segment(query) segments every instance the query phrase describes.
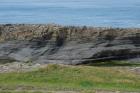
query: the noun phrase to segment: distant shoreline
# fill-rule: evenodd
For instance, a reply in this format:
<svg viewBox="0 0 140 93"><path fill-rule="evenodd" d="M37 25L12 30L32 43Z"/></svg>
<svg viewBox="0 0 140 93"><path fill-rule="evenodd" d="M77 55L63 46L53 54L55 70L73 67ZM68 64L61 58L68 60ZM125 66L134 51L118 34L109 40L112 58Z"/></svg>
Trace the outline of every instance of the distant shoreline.
<svg viewBox="0 0 140 93"><path fill-rule="evenodd" d="M23 26L21 25L25 26L29 25L30 26L36 26L34 25L38 26L36 25L42 25L46 26L50 25L55 26L68 27L83 27L92 28L96 28L109 29L140 29L140 27L121 27L117 26L119 27L115 26L117 27L111 26L98 26L90 25L92 26L86 25L66 25L51 23L45 23L47 24L41 23L36 23L34 24L30 23L32 24L28 23L0 23L0 26L14 26L12 25L19 26Z"/></svg>

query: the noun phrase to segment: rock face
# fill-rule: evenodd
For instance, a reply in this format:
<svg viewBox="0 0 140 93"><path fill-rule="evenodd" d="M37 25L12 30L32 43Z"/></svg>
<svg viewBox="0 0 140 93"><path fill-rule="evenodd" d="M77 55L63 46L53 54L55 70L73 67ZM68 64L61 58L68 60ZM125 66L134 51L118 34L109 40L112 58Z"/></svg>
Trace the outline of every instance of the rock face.
<svg viewBox="0 0 140 93"><path fill-rule="evenodd" d="M22 24L18 25L5 24L7 25L0 25L0 60L9 60L25 62L28 61L32 61L36 63L56 63L61 64L59 63L66 64L80 64L89 62L93 62L99 60L122 60L126 59L129 60L133 59L138 60L140 57L140 29L131 29L109 28L102 28L84 27L86 26L80 27L69 26L49 25L26 25Z"/></svg>

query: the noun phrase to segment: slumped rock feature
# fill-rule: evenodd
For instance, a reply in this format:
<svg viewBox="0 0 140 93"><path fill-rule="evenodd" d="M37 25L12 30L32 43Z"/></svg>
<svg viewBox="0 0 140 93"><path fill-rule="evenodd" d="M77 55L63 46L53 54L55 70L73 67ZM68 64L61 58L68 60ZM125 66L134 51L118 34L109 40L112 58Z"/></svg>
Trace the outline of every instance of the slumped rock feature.
<svg viewBox="0 0 140 93"><path fill-rule="evenodd" d="M48 63L69 64L82 64L84 63L97 61L104 60L123 60L125 59L130 60L139 61L140 57L140 29L133 28L133 29L129 28L124 29L120 28L102 28L84 27L86 26L80 27L68 26L50 25L52 24L46 25L37 25L25 24L27 25L21 24L17 25L11 24L6 24L4 25L0 25L0 60L3 60L3 58L6 60L13 60L21 62L31 61L37 63Z"/></svg>

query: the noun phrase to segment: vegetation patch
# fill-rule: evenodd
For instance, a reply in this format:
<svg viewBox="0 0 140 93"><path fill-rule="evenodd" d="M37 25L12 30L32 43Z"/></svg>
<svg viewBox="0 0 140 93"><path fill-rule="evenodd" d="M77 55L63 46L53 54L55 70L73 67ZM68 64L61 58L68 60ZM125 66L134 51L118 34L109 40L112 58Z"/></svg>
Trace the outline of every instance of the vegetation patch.
<svg viewBox="0 0 140 93"><path fill-rule="evenodd" d="M8 58L10 59L0 59L0 64L3 64L15 62L17 60L12 59Z"/></svg>
<svg viewBox="0 0 140 93"><path fill-rule="evenodd" d="M43 90L53 90L77 91L84 91L100 89L102 90L121 91L135 91L140 92L140 74L138 74L134 72L132 72L128 69L124 69L124 67L105 67L85 66L73 66L57 65L53 64L52 66L51 64L43 68L39 69L39 70L28 72L19 72L5 73L1 73L0 76L0 89L3 90L18 90L16 89L25 90L34 90L38 89Z"/></svg>
<svg viewBox="0 0 140 93"><path fill-rule="evenodd" d="M100 67L98 66L105 67L121 67L119 66L124 67L140 67L140 62L135 62L123 61L119 61L115 60L117 61L111 60L110 61L108 60L106 61L99 61L93 62L93 61L88 63L87 65L90 66L96 66Z"/></svg>

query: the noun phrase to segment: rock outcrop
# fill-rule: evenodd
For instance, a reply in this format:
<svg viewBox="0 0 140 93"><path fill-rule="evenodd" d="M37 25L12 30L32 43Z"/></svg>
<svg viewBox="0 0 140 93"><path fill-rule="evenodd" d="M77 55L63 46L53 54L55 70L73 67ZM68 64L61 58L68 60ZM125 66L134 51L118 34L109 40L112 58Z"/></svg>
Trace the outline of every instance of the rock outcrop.
<svg viewBox="0 0 140 93"><path fill-rule="evenodd" d="M41 24L41 25L38 24L34 25L28 24L24 25L24 24L15 25L9 24L5 24L7 25L0 25L0 60L7 60L23 62L31 61L37 63L56 63L61 64L59 63L66 64L80 64L97 61L104 60L126 60L124 59L130 60L135 59L135 60L140 58L140 29L132 28L133 29L127 28L129 29L115 28L96 28L83 26L83 27L66 26L52 25L45 25Z"/></svg>

